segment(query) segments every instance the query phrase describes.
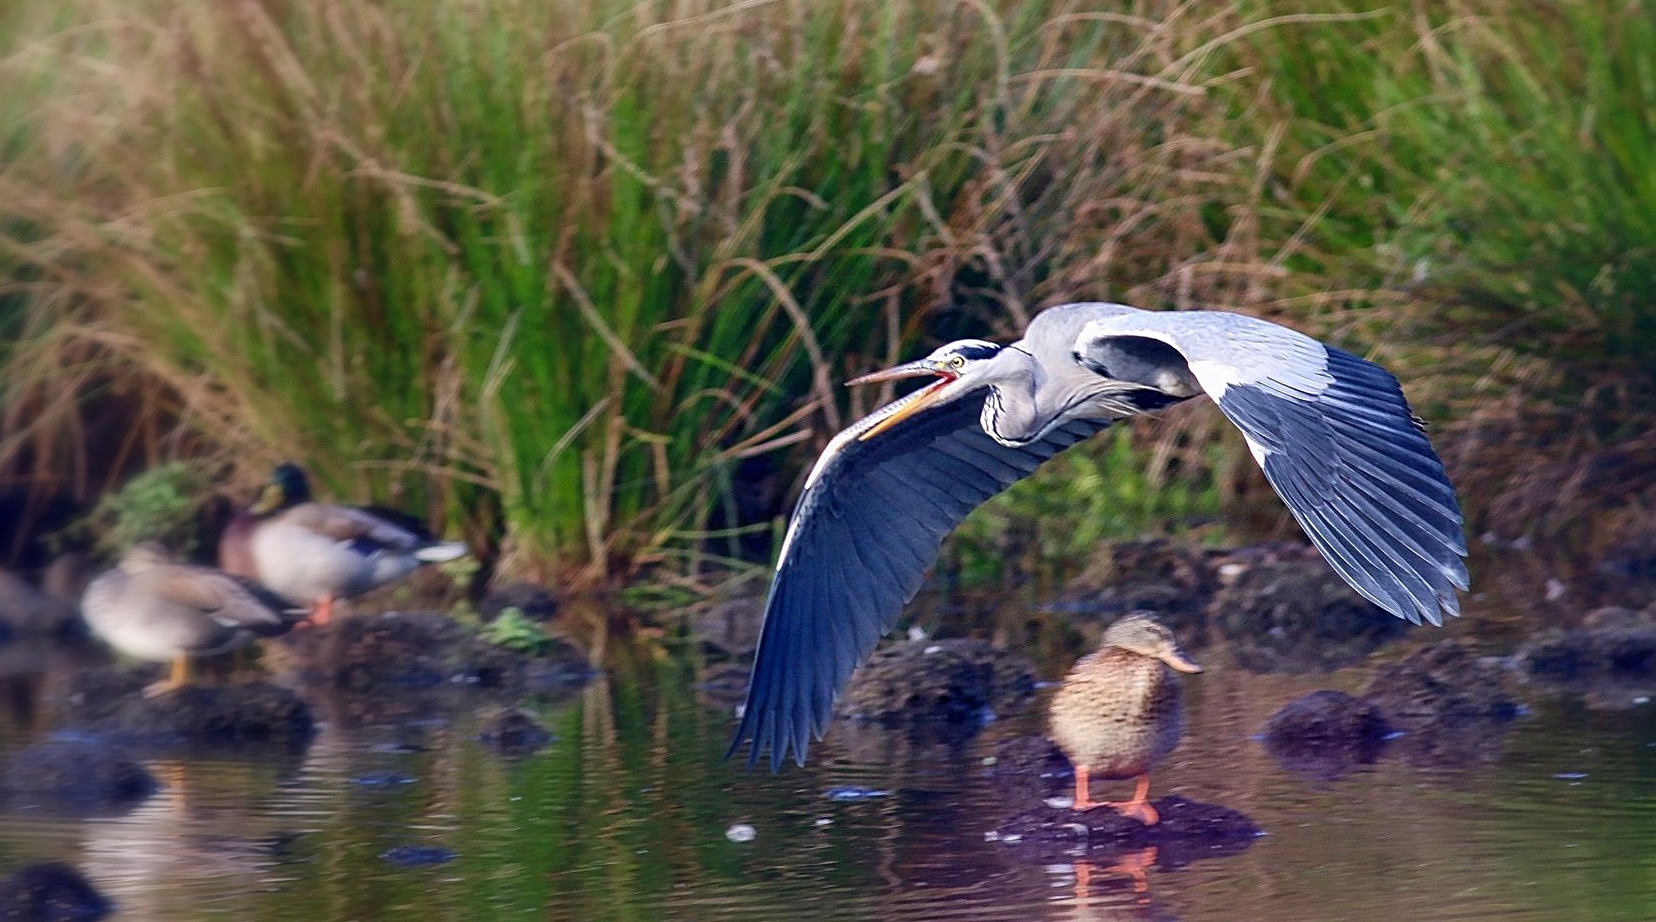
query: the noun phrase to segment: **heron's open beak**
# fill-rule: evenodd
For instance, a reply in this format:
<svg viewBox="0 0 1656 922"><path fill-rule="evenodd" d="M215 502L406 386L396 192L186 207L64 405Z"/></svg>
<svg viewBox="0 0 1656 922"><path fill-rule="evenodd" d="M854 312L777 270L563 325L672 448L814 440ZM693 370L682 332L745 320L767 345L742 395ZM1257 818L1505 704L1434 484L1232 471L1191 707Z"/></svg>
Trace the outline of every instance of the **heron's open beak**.
<svg viewBox="0 0 1656 922"><path fill-rule="evenodd" d="M859 441L868 440L885 431L908 417L934 403L944 388L959 377L944 368L941 364L930 359L921 359L858 377L847 382L847 386L929 375L937 376L939 380L933 384L904 398L898 407L859 436Z"/></svg>

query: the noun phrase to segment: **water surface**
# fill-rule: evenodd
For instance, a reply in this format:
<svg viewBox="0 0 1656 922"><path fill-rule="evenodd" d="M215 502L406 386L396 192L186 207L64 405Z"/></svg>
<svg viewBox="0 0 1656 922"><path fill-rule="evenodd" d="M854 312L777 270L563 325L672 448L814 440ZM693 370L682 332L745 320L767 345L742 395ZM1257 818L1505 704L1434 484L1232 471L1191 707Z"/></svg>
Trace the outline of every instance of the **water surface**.
<svg viewBox="0 0 1656 922"><path fill-rule="evenodd" d="M1149 894L1135 894L1128 878L1099 868L1078 896L1075 864L1028 861L985 834L1015 807L990 779L985 762L1000 739L1039 730L1039 714L1006 716L966 742L927 742L908 734L836 723L807 766L772 774L722 759L733 724L728 701L702 687L703 665L688 643L611 640L606 678L528 706L559 738L532 756L504 759L475 740L482 718L501 701L459 688L418 706L406 690L386 690L382 701L316 699L323 730L303 753L251 750L147 758L166 789L121 815L74 819L27 810L0 817L0 872L33 860L68 860L118 903L120 920L778 919L905 919L1644 920L1656 911L1656 709L1593 712L1563 701L1537 706L1469 765L1416 765L1397 744L1373 766L1334 782L1301 777L1278 766L1253 737L1270 714L1297 694L1320 687L1355 688L1360 675L1258 676L1227 666L1221 651L1204 651L1210 671L1188 681L1189 729L1154 790L1226 805L1249 814L1268 834L1239 854L1148 873ZM21 707L32 688L26 681L0 724L0 748L12 748L52 732L50 706ZM456 855L446 864L399 868L381 855L407 845L440 846ZM831 801L824 793L844 785L887 793L861 801ZM738 823L753 826L752 841L732 842L726 831Z"/></svg>

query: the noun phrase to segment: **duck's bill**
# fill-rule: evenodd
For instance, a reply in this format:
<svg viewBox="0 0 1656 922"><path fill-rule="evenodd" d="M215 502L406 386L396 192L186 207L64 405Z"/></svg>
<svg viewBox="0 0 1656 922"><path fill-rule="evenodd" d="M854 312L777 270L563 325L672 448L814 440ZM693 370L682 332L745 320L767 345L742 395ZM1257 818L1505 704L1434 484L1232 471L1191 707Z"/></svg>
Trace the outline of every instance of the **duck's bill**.
<svg viewBox="0 0 1656 922"><path fill-rule="evenodd" d="M1176 648L1166 652L1162 659L1166 664L1175 670L1186 673L1199 673L1204 671L1203 667L1187 657L1182 650Z"/></svg>
<svg viewBox="0 0 1656 922"><path fill-rule="evenodd" d="M265 486L256 502L248 509L253 515L258 516L269 514L282 506L284 499L284 493L281 487L274 482Z"/></svg>

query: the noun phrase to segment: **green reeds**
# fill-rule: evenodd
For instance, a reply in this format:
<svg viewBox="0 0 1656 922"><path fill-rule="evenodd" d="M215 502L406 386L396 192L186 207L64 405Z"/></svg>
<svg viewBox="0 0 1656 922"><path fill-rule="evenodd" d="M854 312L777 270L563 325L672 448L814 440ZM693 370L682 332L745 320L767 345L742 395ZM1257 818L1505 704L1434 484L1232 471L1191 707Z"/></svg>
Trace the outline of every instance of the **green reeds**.
<svg viewBox="0 0 1656 922"><path fill-rule="evenodd" d="M1259 32L1226 47L1236 66L1249 68L1247 92L1235 94L1237 128L1259 127L1260 143L1275 143L1278 152L1263 179L1276 201L1260 211L1268 237L1295 241L1284 262L1336 294L1289 308L1303 317L1314 314L1397 369L1428 416L1447 423L1435 431L1479 530L1571 540L1585 553L1607 510L1636 510L1656 484L1656 468L1635 461L1654 450L1651 407L1656 396L1656 35L1656 4L1540 3L1464 0L1438 4L1354 2L1336 4L1349 18ZM1280 5L1262 1L1260 14Z"/></svg>
<svg viewBox="0 0 1656 922"><path fill-rule="evenodd" d="M90 349L84 364L131 383L144 407L176 417L189 450L232 462L246 483L280 457L305 461L334 495L397 500L500 544L506 567L597 576L668 555L718 552L702 539L743 457L792 449L796 464L846 419L838 382L907 348L942 304L957 308L936 322L1012 329L1040 302L1147 283L1168 292L1212 242L1198 206L1223 184L1224 145L1190 136L1204 93L1165 18L1189 15L1171 4L1139 4L1105 15L1067 4L839 3L263 3L187 5L76 0L65 24L5 58L8 73L52 69L51 115L23 121L30 143L0 175L14 233L4 244L9 264L47 281L27 289L33 309L51 313L34 356ZM97 398L97 385L43 371L9 406L55 386L73 407Z"/></svg>
<svg viewBox="0 0 1656 922"><path fill-rule="evenodd" d="M72 0L5 7L0 100L0 482L38 482L86 495L164 457L202 458L230 470L238 498L280 458L303 461L336 497L398 502L496 549L507 569L600 578L660 561L689 571L761 522L734 507L741 464L760 455L790 475L877 394L845 393L836 382L947 337L1014 332L1044 303L1105 297L1154 306L1240 308L1279 317L1392 365L1429 418L1476 520L1514 534L1615 493L1590 475L1645 450L1656 353L1653 22L1651 4L1346 3L1309 10L1278 0L1230 4L830 0L536 3L527 0L188 4ZM1093 509L1099 530L1210 511L1248 469L1239 441L1208 412L1189 412L1145 438L1147 452L1097 446L1051 472L1065 480L1005 501ZM1213 464L1180 496L1152 496Z"/></svg>

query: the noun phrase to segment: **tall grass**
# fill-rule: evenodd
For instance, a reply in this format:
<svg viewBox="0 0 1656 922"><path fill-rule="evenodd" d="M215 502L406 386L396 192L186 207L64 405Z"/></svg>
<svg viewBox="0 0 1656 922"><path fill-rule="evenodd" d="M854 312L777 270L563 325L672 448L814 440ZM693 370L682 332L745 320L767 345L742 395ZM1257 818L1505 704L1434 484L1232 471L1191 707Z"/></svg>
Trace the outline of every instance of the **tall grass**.
<svg viewBox="0 0 1656 922"><path fill-rule="evenodd" d="M1653 5L1343 2L1309 9L1281 0L1229 4L829 0L536 3L525 0L188 4L71 0L6 7L0 74L0 329L5 331L0 477L91 493L132 467L179 455L207 460L238 493L281 457L306 461L335 495L408 504L497 548L507 568L593 577L735 551L732 530L761 522L736 499L755 458L789 475L875 395L842 393L835 382L942 337L1013 333L1043 303L1105 296L1152 306L1226 306L1276 316L1393 365L1430 418L1480 529L1554 531L1656 487L1647 452L1656 340ZM1235 486L1248 458L1210 410L1157 427L1145 453L1098 447L1056 470L1064 483L1014 494L982 526L1058 500L1123 530L1151 517L1207 515ZM1156 497L1174 471L1216 470L1181 496Z"/></svg>
<svg viewBox="0 0 1656 922"><path fill-rule="evenodd" d="M1236 127L1264 127L1279 152L1264 179L1274 189L1277 207L1261 210L1269 236L1297 241L1283 252L1288 266L1318 279L1352 311L1327 319L1399 370L1434 417L1449 423L1436 433L1475 515L1475 526L1511 538L1524 534L1588 542L1605 512L1637 511L1656 487L1656 467L1649 465L1656 381L1656 3L1510 3L1499 0L1456 0L1440 4L1345 2L1331 7L1368 16L1256 33L1225 48L1253 76L1235 96Z"/></svg>
<svg viewBox="0 0 1656 922"><path fill-rule="evenodd" d="M335 493L407 502L501 542L508 566L600 574L681 550L697 554L742 458L791 448L803 456L845 420L835 381L895 355L929 326L1015 329L1040 301L1143 284L1188 297L1219 292L1233 274L1221 267L1193 286L1189 276L1215 242L1200 207L1223 186L1228 149L1195 133L1205 89L1191 80L1177 5L1146 2L1099 14L1080 4L837 3L458 3L178 4L74 0L53 29L27 38L5 60L6 75L55 75L22 129L29 143L0 175L12 232L4 247L44 327L11 365L42 370L11 380L10 408L59 393L61 407L82 409L110 379L136 383L144 412L170 414L244 484L283 456L307 461Z"/></svg>

